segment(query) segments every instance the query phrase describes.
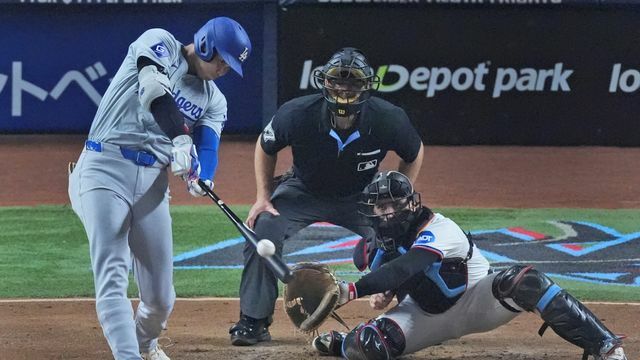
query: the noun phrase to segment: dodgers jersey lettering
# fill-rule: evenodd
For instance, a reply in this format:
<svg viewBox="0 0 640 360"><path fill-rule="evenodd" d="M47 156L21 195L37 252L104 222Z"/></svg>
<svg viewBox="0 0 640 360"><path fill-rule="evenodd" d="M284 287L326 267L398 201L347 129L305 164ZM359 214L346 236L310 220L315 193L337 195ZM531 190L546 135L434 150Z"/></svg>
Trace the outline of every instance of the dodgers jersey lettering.
<svg viewBox="0 0 640 360"><path fill-rule="evenodd" d="M145 32L129 47L127 55L104 95L92 124L88 138L94 141L110 143L128 148L146 151L155 155L161 164L167 165L170 160L171 141L161 129L150 112L144 109L138 99L138 78L137 59L142 56L149 58L164 68L170 82L171 92L177 106L190 130L197 126L203 125L212 128L220 138L227 114L227 103L225 97L213 81L205 81L187 73L188 65L181 52L183 45L168 32L162 29L152 29Z"/></svg>

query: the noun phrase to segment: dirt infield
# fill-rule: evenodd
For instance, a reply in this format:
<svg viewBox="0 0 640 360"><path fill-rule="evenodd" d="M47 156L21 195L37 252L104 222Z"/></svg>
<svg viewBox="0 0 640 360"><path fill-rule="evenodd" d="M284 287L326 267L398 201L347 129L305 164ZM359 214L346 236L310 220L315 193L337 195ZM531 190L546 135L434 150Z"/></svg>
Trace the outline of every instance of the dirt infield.
<svg viewBox="0 0 640 360"><path fill-rule="evenodd" d="M427 147L423 167L416 187L430 206L493 207L535 208L546 207L613 208L640 208L640 148L582 147L479 147ZM4 170L0 173L0 205L68 204L66 171L68 161L74 161L83 147L84 136L14 136L0 135L0 162ZM253 172L253 141L236 141L224 137L220 147L220 159L216 179L216 192L227 202L233 204L251 204L255 198L255 182ZM207 204L207 199L197 200L188 195L177 179L172 179L171 187L174 204ZM284 150L279 156L278 171L284 171L291 163L291 154ZM395 165L398 158L391 155L382 163L385 169Z"/></svg>
<svg viewBox="0 0 640 360"><path fill-rule="evenodd" d="M537 208L546 207L612 208L640 208L640 149L589 147L574 148L522 147L427 147L425 161L417 187L428 204L435 208L444 206ZM0 359L109 359L110 354L96 318L93 301L0 302ZM315 357L304 335L293 333L279 306L276 310L276 321L273 327L274 342L246 349L229 346L227 330L238 315L238 301L226 300L178 301L166 335L172 340L166 352L175 359L298 359ZM84 136L0 136L0 162L4 170L0 173L0 205L68 204L66 163L76 159L83 145ZM506 326L486 334L474 335L425 350L408 358L445 359L473 359L546 360L579 359L581 352L549 330L542 339L535 334L541 323L535 315L525 314ZM216 191L227 203L250 204L255 196L252 159L254 142L224 138L221 147L220 166L216 180ZM640 305L599 305L590 306L613 330L630 336L626 347L630 360L640 359ZM353 325L374 315L363 301L340 310L348 323ZM173 204L207 204L207 199L196 200L190 197L177 180L171 180ZM280 154L279 171L284 170L292 160L289 152ZM397 159L391 155L382 167L390 168Z"/></svg>
<svg viewBox="0 0 640 360"><path fill-rule="evenodd" d="M4 328L0 336L0 358L20 360L45 359L109 359L110 352L96 319L94 301L70 301L66 302L50 302L0 303L0 316ZM236 319L239 309L239 301L230 299L223 300L178 301L161 343L168 344L166 351L172 359L306 359L317 358L304 334L293 332L283 313L280 300L277 305L272 333L274 341L252 347L239 348L230 346L227 331ZM405 358L409 359L538 360L555 360L580 359L581 350L565 342L550 330L541 338L535 333L542 321L533 314L523 314L507 325L488 333L469 336L421 351ZM602 305L590 304L591 308L611 327L622 333L637 335L640 331L640 324L629 320L629 316L640 312L640 305ZM364 301L358 301L339 311L350 326L375 315ZM637 360L640 353L640 343L634 338L626 346L631 360ZM340 328L335 321L329 320L321 329Z"/></svg>

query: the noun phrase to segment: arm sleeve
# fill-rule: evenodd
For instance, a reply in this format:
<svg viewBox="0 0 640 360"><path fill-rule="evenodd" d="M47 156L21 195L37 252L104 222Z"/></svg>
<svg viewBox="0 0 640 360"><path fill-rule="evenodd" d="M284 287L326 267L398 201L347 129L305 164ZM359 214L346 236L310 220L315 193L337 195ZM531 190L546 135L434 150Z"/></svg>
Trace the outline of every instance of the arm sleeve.
<svg viewBox="0 0 640 360"><path fill-rule="evenodd" d="M211 128L207 126L197 126L194 130L194 143L196 144L196 148L201 166L200 178L204 179L213 180L218 162L218 151L220 139L217 133Z"/></svg>
<svg viewBox="0 0 640 360"><path fill-rule="evenodd" d="M355 284L357 291L358 297L380 293L390 290L397 290L401 285L418 272L426 270L432 264L440 259L438 255L432 252L421 249L415 249L411 248L406 254L400 256L386 264L359 279Z"/></svg>

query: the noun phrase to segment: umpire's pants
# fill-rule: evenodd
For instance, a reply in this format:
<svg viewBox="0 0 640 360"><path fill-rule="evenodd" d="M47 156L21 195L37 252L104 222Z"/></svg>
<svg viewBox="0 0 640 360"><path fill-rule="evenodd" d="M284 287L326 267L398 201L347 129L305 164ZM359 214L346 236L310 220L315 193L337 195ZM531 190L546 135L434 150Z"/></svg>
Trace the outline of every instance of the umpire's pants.
<svg viewBox="0 0 640 360"><path fill-rule="evenodd" d="M298 178L293 177L286 180L277 187L271 199L272 203L281 215L275 216L267 212L261 213L256 220L254 231L259 239L265 238L270 240L275 244L277 256L282 256L284 241L305 227L315 222L329 222L351 230L366 239L371 239L375 238L375 233L368 219L358 213L357 208L358 194L344 198L333 198L319 197L311 193ZM258 319L267 317L273 314L276 300L278 296L278 286L277 279L261 259L252 245L246 242L244 249L244 269L242 275L240 287L240 305L242 314Z"/></svg>

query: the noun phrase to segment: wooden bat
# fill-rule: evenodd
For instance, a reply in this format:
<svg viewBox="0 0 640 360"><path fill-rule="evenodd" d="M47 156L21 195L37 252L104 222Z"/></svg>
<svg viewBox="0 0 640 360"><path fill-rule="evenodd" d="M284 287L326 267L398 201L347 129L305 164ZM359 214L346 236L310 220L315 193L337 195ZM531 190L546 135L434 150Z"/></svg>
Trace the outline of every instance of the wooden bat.
<svg viewBox="0 0 640 360"><path fill-rule="evenodd" d="M258 240L256 234L240 220L236 214L206 185L202 179L198 179L198 184L203 190L219 207L232 222L245 239L245 240L250 242L254 247L257 247ZM282 258L274 255L263 257L267 265L276 276L279 279L284 283L288 283L293 278L293 274Z"/></svg>

